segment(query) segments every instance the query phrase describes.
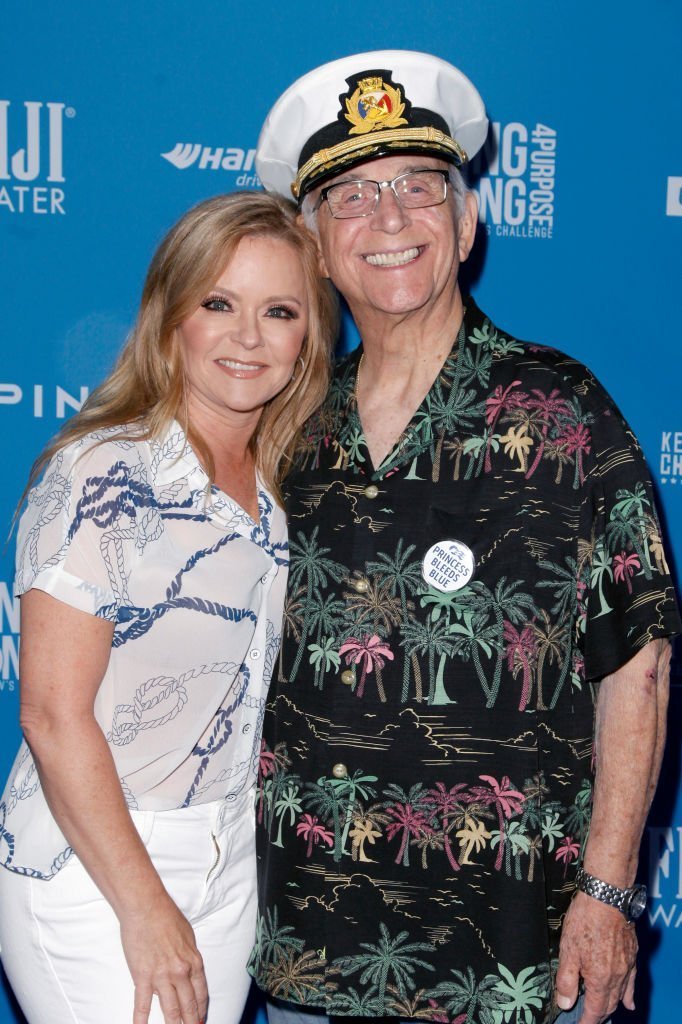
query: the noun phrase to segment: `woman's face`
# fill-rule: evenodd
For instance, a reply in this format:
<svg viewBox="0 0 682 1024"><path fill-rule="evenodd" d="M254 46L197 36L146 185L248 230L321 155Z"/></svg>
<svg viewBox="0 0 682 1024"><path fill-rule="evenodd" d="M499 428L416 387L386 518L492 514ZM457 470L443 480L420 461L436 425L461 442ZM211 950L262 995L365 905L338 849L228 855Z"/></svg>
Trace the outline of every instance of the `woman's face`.
<svg viewBox="0 0 682 1024"><path fill-rule="evenodd" d="M292 245L280 239L264 236L243 238L230 261L217 278L198 308L179 328L187 382L189 420L217 414L225 422L240 428L256 425L264 405L289 384L308 328L309 308L304 272L299 255Z"/></svg>

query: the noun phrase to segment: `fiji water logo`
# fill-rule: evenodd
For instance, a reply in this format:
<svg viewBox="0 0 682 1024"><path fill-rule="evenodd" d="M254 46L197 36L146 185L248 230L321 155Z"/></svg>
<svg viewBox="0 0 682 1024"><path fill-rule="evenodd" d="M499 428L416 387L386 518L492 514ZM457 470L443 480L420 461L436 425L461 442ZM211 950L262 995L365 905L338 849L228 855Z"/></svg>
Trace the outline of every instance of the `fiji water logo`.
<svg viewBox="0 0 682 1024"><path fill-rule="evenodd" d="M75 110L60 102L27 101L22 104L14 104L8 100L0 100L0 214L65 214L64 135L65 119L75 118Z"/></svg>
<svg viewBox="0 0 682 1024"><path fill-rule="evenodd" d="M479 202L479 218L485 225L490 236L543 239L551 238L554 230L557 145L557 131L541 122L530 127L520 122L501 123L493 122L485 147L472 162L472 176L479 179L475 189Z"/></svg>
<svg viewBox="0 0 682 1024"><path fill-rule="evenodd" d="M0 692L13 692L18 682L19 662L19 629L20 625L19 598L13 596L6 581L0 581Z"/></svg>
<svg viewBox="0 0 682 1024"><path fill-rule="evenodd" d="M160 155L180 171L193 167L198 170L220 170L239 173L235 181L235 186L244 188L251 187L258 188L261 184L260 179L253 169L256 150L225 147L211 147L196 143L182 143L178 142L172 149Z"/></svg>
<svg viewBox="0 0 682 1024"><path fill-rule="evenodd" d="M651 925L657 923L668 928L682 928L682 826L648 828L649 876L648 881L650 902L649 917Z"/></svg>
<svg viewBox="0 0 682 1024"><path fill-rule="evenodd" d="M663 431L661 435L661 446L659 467L661 484L677 485L678 481L682 484L682 430L680 431Z"/></svg>

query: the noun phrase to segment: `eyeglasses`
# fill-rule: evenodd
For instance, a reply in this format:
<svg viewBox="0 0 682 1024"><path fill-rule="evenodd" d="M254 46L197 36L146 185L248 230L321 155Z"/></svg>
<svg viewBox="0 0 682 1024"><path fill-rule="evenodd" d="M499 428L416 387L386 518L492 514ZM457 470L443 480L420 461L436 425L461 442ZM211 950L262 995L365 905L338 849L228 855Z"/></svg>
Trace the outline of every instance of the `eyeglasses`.
<svg viewBox="0 0 682 1024"><path fill-rule="evenodd" d="M314 213L319 209L323 201L327 201L331 215L335 218L342 219L370 216L376 211L382 188L390 187L399 205L408 209L429 207L442 204L446 198L449 173L446 169L426 169L404 173L389 181L359 180L344 181L333 184L322 189L314 208Z"/></svg>

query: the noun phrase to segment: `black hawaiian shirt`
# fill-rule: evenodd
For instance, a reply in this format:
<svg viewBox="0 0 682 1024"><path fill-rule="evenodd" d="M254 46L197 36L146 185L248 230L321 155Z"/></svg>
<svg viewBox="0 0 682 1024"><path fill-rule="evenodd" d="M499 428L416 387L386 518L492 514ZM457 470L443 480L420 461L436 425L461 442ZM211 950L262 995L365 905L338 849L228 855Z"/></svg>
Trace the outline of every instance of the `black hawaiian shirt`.
<svg viewBox="0 0 682 1024"><path fill-rule="evenodd" d="M585 367L551 348L521 343L498 329L469 301L464 321L442 371L393 450L378 468L372 465L353 395L360 349L340 364L325 405L309 424L287 485L291 559L283 644L266 714L258 790L259 918L250 969L261 987L277 997L340 1015L389 1016L487 1024L543 1021L552 1015L551 994L561 921L571 897L590 821L594 703L599 679L628 661L648 641L677 632L680 626L645 463L636 440L609 397ZM473 576L457 590L447 584L459 571L457 558L434 559L434 549L452 553L452 540L473 554Z"/></svg>

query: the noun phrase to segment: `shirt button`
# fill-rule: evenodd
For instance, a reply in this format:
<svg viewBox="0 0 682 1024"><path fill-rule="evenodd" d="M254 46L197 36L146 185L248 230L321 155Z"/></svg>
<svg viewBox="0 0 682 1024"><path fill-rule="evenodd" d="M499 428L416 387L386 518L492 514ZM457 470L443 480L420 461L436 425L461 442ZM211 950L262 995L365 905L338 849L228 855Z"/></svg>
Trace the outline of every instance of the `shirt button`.
<svg viewBox="0 0 682 1024"><path fill-rule="evenodd" d="M378 486L374 484L370 484L364 488L364 495L369 499L374 499L378 496L379 492Z"/></svg>
<svg viewBox="0 0 682 1024"><path fill-rule="evenodd" d="M250 658L255 661L260 659L261 655L261 654L260 650L254 648L250 652Z"/></svg>
<svg viewBox="0 0 682 1024"><path fill-rule="evenodd" d="M356 592L363 594L367 592L369 588L369 582L364 578L360 577L355 579L351 581L351 585Z"/></svg>
<svg viewBox="0 0 682 1024"><path fill-rule="evenodd" d="M268 578L267 574L266 574L262 576L260 580L261 584L265 584L267 582Z"/></svg>
<svg viewBox="0 0 682 1024"><path fill-rule="evenodd" d="M355 671L352 669L345 669L341 674L341 680L343 684L348 685L352 685L355 681Z"/></svg>
<svg viewBox="0 0 682 1024"><path fill-rule="evenodd" d="M342 763L338 763L333 766L332 770L332 774L334 778L339 779L344 779L348 777L348 770L346 765Z"/></svg>
<svg viewBox="0 0 682 1024"><path fill-rule="evenodd" d="M249 733L251 729L251 724L247 723L243 726L242 730L243 734L245 734Z"/></svg>

